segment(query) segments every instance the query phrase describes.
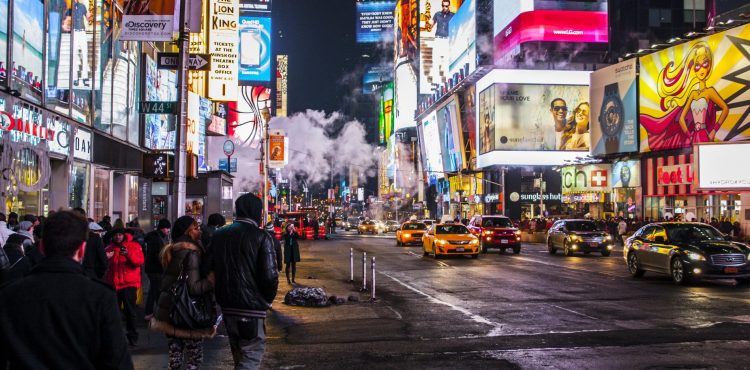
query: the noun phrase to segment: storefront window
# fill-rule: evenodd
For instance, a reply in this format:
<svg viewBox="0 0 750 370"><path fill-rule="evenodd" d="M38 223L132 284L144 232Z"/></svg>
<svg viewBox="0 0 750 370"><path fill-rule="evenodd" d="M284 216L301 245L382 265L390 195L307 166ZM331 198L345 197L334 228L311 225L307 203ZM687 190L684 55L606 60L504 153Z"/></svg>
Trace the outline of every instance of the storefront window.
<svg viewBox="0 0 750 370"><path fill-rule="evenodd" d="M70 195L69 206L73 208L79 207L87 210L88 202L89 167L87 164L75 162L71 167L69 190Z"/></svg>
<svg viewBox="0 0 750 370"><path fill-rule="evenodd" d="M41 94L43 83L42 79L44 40L44 16L44 2L40 0L15 0L13 14L13 61L11 71L11 88L17 91L21 97L37 103L41 103Z"/></svg>
<svg viewBox="0 0 750 370"><path fill-rule="evenodd" d="M100 221L105 216L110 215L109 203L110 181L110 171L105 169L97 168L94 174L94 205L93 216L96 221Z"/></svg>
<svg viewBox="0 0 750 370"><path fill-rule="evenodd" d="M98 0L96 2L97 11L96 18L96 32L98 39L94 49L96 57L96 82L94 87L95 99L96 103L95 108L95 127L105 132L110 132L112 121L113 79L113 72L112 45L113 41L112 36L112 10L109 3Z"/></svg>
<svg viewBox="0 0 750 370"><path fill-rule="evenodd" d="M138 210L139 188L138 176L129 176L129 181L128 188L129 186L128 197L128 203L127 207L128 211L127 220L130 221L138 217Z"/></svg>

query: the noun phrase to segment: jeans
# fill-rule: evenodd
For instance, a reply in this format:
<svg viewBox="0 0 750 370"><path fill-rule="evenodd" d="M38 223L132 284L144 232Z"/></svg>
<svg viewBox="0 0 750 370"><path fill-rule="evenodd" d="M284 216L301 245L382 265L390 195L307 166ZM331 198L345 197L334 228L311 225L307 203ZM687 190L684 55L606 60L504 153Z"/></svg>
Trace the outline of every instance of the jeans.
<svg viewBox="0 0 750 370"><path fill-rule="evenodd" d="M261 363L265 348L266 342L266 336L264 324L264 319L246 317L228 316L224 316L224 322L228 333L230 345L235 366L235 370L255 370L260 368Z"/></svg>
<svg viewBox="0 0 750 370"><path fill-rule="evenodd" d="M145 315L151 315L154 311L154 307L157 302L160 292L161 283L162 279L162 274L156 273L148 273L149 289L146 301L145 310Z"/></svg>
<svg viewBox="0 0 750 370"><path fill-rule="evenodd" d="M137 341L138 337L138 333L136 327L136 304L137 288L133 287L128 288L124 288L117 291L117 296L118 306L123 306L122 312L126 322L127 337L133 343Z"/></svg>
<svg viewBox="0 0 750 370"><path fill-rule="evenodd" d="M185 339L172 337L168 337L168 345L169 349L168 360L168 370L176 369L178 370L183 368L184 363L184 370L192 370L199 369L203 359L202 339Z"/></svg>

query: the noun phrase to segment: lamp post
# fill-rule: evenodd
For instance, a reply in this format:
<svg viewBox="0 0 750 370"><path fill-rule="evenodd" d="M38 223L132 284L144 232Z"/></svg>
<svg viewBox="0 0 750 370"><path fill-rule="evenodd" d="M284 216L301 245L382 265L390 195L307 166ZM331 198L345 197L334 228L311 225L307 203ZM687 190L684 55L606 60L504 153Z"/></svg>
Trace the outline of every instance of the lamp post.
<svg viewBox="0 0 750 370"><path fill-rule="evenodd" d="M261 158L263 169L263 197L262 195L263 206L262 223L259 227L263 227L268 220L268 178L269 164L267 154L268 156L269 126L269 122L271 118L271 114L268 107L263 107L260 112L264 122L263 131L261 142Z"/></svg>

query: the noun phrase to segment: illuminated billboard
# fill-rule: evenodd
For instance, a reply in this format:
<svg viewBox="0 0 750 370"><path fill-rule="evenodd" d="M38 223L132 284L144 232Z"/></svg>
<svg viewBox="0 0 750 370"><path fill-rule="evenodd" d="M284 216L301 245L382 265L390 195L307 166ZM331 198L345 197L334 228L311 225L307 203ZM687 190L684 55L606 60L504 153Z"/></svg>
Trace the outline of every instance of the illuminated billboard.
<svg viewBox="0 0 750 370"><path fill-rule="evenodd" d="M456 96L447 103L436 110L440 144L440 150L442 158L443 168L444 172L456 172L463 168L464 160L464 155L462 135L460 124L460 114L458 100Z"/></svg>
<svg viewBox="0 0 750 370"><path fill-rule="evenodd" d="M358 0L356 6L357 17L356 20L356 38L358 43L377 43L381 42L388 43L393 41L394 15L394 8L396 5L396 1Z"/></svg>
<svg viewBox="0 0 750 370"><path fill-rule="evenodd" d="M443 178L443 167L441 149L440 133L437 120L437 115L434 111L422 120L424 156L424 170L427 174L431 184L435 182L437 178Z"/></svg>
<svg viewBox="0 0 750 370"><path fill-rule="evenodd" d="M122 0L117 2L123 6L122 29L119 39L125 41L172 41L172 33L180 25L175 16L179 10L179 3L173 0L151 1L127 0L123 2Z"/></svg>
<svg viewBox="0 0 750 370"><path fill-rule="evenodd" d="M467 0L462 4L449 23L449 78L455 73L468 64L469 68L467 76L475 70L476 66L476 0Z"/></svg>
<svg viewBox="0 0 750 370"><path fill-rule="evenodd" d="M251 84L251 82L267 82L271 80L272 60L271 56L272 22L270 17L247 16L243 14L240 18L239 32L240 42L239 73L239 80L241 85Z"/></svg>
<svg viewBox="0 0 750 370"><path fill-rule="evenodd" d="M393 131L394 119L394 84L390 82L384 85L381 96L381 114L380 139L381 145L385 143L391 135Z"/></svg>
<svg viewBox="0 0 750 370"><path fill-rule="evenodd" d="M645 152L689 147L695 143L741 141L750 139L750 118L747 111L750 100L745 92L748 84L743 75L750 67L750 55L746 49L750 41L750 26L744 26L690 41L640 58L639 100L640 112L640 151Z"/></svg>
<svg viewBox="0 0 750 370"><path fill-rule="evenodd" d="M384 84L393 80L393 64L366 64L364 69L363 80L362 84L363 84L362 90L363 94L371 94L379 91Z"/></svg>
<svg viewBox="0 0 750 370"><path fill-rule="evenodd" d="M416 64L417 54L417 30L418 26L417 17L417 0L399 0L394 9L394 62L398 63L401 61L409 61Z"/></svg>
<svg viewBox="0 0 750 370"><path fill-rule="evenodd" d="M252 145L260 139L259 126L260 128L263 122L261 110L266 107L271 109L273 104L271 100L271 89L263 86L241 86L239 100L238 98L236 109L239 112L235 121L230 115L228 121L228 136L236 139L235 142L239 145Z"/></svg>
<svg viewBox="0 0 750 370"><path fill-rule="evenodd" d="M12 27L13 46L12 55L13 59L12 68L6 67L6 71L11 72L11 88L18 91L22 97L41 104L41 99L44 41L44 2L40 0L17 0L13 6Z"/></svg>
<svg viewBox="0 0 750 370"><path fill-rule="evenodd" d="M417 78L415 72L409 63L398 65L395 70L395 77L394 88L395 92L394 113L394 132L403 128L415 126L415 112L417 108Z"/></svg>
<svg viewBox="0 0 750 370"><path fill-rule="evenodd" d="M608 43L608 12L606 0L590 1L530 1L526 0L517 5L513 5L505 12L505 1L495 1L495 14L499 11L507 14L494 22L494 59L496 63L502 62L506 56L518 53L518 48L522 43L543 41L552 42L581 43ZM504 23L512 13L508 11L519 12L509 23Z"/></svg>
<svg viewBox="0 0 750 370"><path fill-rule="evenodd" d="M208 97L213 100L220 101L237 101L238 59L238 51L236 47L238 43L239 0L209 0L208 29L209 40L208 45L208 51L211 55L211 67L208 78Z"/></svg>
<svg viewBox="0 0 750 370"><path fill-rule="evenodd" d="M177 94L176 81L177 77L175 71L169 70L157 70L157 63L148 54L144 54L145 64L145 84L144 89L145 97L144 101L177 101ZM144 138L144 145L148 148L154 150L170 150L175 148L175 116L171 114L144 114L145 127Z"/></svg>
<svg viewBox="0 0 750 370"><path fill-rule="evenodd" d="M288 97L288 55L277 55L276 58L277 63L276 74L276 108L275 117L287 117Z"/></svg>
<svg viewBox="0 0 750 370"><path fill-rule="evenodd" d="M596 71L591 74L590 97L591 101L591 154L600 155L630 152L638 152L637 132L638 128L637 111L636 59L631 59Z"/></svg>
<svg viewBox="0 0 750 370"><path fill-rule="evenodd" d="M447 81L450 53L449 37L450 33L450 22L460 7L462 0L420 0L419 19L419 94L430 94L439 86L443 85Z"/></svg>

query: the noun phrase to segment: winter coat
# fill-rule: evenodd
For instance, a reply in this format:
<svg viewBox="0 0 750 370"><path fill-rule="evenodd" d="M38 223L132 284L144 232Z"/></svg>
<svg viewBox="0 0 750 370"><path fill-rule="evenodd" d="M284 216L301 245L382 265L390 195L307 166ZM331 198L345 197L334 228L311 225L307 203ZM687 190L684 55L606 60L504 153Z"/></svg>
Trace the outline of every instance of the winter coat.
<svg viewBox="0 0 750 370"><path fill-rule="evenodd" d="M107 270L108 262L105 252L105 247L101 237L96 233L89 231L82 264L86 275L93 278L103 279Z"/></svg>
<svg viewBox="0 0 750 370"><path fill-rule="evenodd" d="M22 245L18 244L7 243L3 249L8 258L10 265L7 269L0 271L0 283L7 283L22 278L27 275L28 275L32 268L32 262L29 256L25 255Z"/></svg>
<svg viewBox="0 0 750 370"><path fill-rule="evenodd" d="M175 304L171 289L181 274L185 265L188 278L187 283L189 292L192 297L198 297L213 292L213 286L209 280L201 277L200 271L202 252L195 244L186 242L179 242L169 247L167 252L171 254L171 260L165 269L160 288L160 293L154 313L154 317L151 321L150 328L168 335L181 338L193 338L212 337L215 333L213 328L198 330L183 329L174 327L170 317Z"/></svg>
<svg viewBox="0 0 750 370"><path fill-rule="evenodd" d="M139 244L133 241L133 237L128 233L124 233L125 239L122 244L129 252L125 255L120 254L120 246L111 243L105 250L106 253L113 252L114 254L109 259L109 263L107 271L105 275L105 280L113 286L117 291L126 288L139 288L141 284L141 266L144 262L144 256L141 248Z"/></svg>
<svg viewBox="0 0 750 370"><path fill-rule="evenodd" d="M278 270L281 271L282 267L282 257L283 259L282 251L281 242L274 237L272 233L268 232L270 237L273 242L274 246L274 250L276 263Z"/></svg>
<svg viewBox="0 0 750 370"><path fill-rule="evenodd" d="M300 253L298 241L299 234L297 232L289 233L285 232L283 236L284 240L284 261L286 265L292 262L300 262Z"/></svg>
<svg viewBox="0 0 750 370"><path fill-rule="evenodd" d="M160 230L154 230L146 234L145 239L146 249L145 264L144 269L147 274L163 274L164 271L160 259L160 254L162 250L169 242L168 236L164 236Z"/></svg>
<svg viewBox="0 0 750 370"><path fill-rule="evenodd" d="M14 233L13 231L9 229L5 221L0 221L0 247L4 246L9 236Z"/></svg>

